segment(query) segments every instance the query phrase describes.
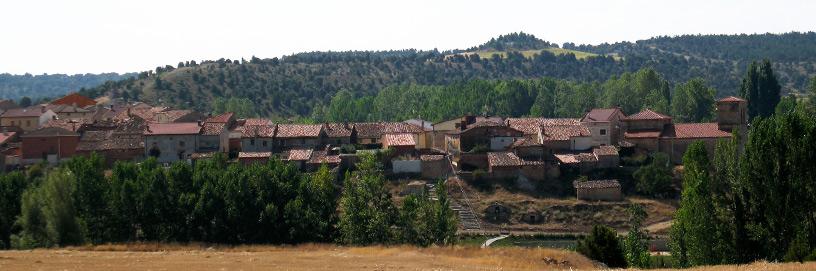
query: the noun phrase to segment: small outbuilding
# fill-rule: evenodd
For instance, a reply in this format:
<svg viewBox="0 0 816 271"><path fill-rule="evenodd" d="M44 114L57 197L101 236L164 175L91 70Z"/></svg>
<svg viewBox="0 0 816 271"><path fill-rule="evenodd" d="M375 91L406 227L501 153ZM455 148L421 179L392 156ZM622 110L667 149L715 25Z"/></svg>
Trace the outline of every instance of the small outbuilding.
<svg viewBox="0 0 816 271"><path fill-rule="evenodd" d="M596 201L619 201L623 199L620 183L616 180L603 180L581 181L575 180L573 184L576 190L577 199L581 200Z"/></svg>
<svg viewBox="0 0 816 271"><path fill-rule="evenodd" d="M412 181L407 184L400 194L404 196L410 195L421 196L425 191L426 183L422 181Z"/></svg>
<svg viewBox="0 0 816 271"><path fill-rule="evenodd" d="M510 208L498 202L492 202L485 210L485 218L492 222L507 222L510 217L512 212Z"/></svg>
<svg viewBox="0 0 816 271"><path fill-rule="evenodd" d="M534 209L529 209L524 213L522 214L520 220L526 223L531 224L537 224L543 222L543 218L541 212L538 211Z"/></svg>

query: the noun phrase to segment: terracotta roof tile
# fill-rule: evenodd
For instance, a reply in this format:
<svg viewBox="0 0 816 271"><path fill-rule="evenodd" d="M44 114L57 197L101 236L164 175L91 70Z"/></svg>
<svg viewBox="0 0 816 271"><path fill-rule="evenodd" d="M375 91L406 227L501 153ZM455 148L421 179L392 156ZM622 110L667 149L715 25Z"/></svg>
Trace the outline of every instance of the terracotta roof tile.
<svg viewBox="0 0 816 271"><path fill-rule="evenodd" d="M515 142L510 146L514 148L517 147L529 147L542 146L542 144L541 144L535 140L535 139L528 135L515 141Z"/></svg>
<svg viewBox="0 0 816 271"><path fill-rule="evenodd" d="M36 130L25 133L20 137L46 137L67 136L79 136L79 134L75 132L65 129L58 127L47 127L41 128Z"/></svg>
<svg viewBox="0 0 816 271"><path fill-rule="evenodd" d="M58 119L54 120L50 120L43 124L42 127L57 127L72 131L81 131L83 127L89 124L89 122L81 120L63 119Z"/></svg>
<svg viewBox="0 0 816 271"><path fill-rule="evenodd" d="M212 122L208 122L203 124L202 128L201 135L210 136L219 135L223 132L226 127L226 123Z"/></svg>
<svg viewBox="0 0 816 271"><path fill-rule="evenodd" d="M326 132L326 135L330 138L347 137L351 137L352 132L351 128L347 124L339 123L327 123L324 128Z"/></svg>
<svg viewBox="0 0 816 271"><path fill-rule="evenodd" d="M585 137L590 136L590 130L586 127L582 125L555 125L551 126L545 126L542 131L542 141L560 141L569 140L573 137Z"/></svg>
<svg viewBox="0 0 816 271"><path fill-rule="evenodd" d="M292 138L315 137L319 137L323 126L319 124L277 124L277 130L276 137L281 138Z"/></svg>
<svg viewBox="0 0 816 271"><path fill-rule="evenodd" d="M610 121L617 112L621 112L619 108L595 108L586 113L582 120L583 121Z"/></svg>
<svg viewBox="0 0 816 271"><path fill-rule="evenodd" d="M287 155L285 160L292 161L306 161L310 160L311 156L312 156L313 150L309 149L293 149L288 151Z"/></svg>
<svg viewBox="0 0 816 271"><path fill-rule="evenodd" d="M487 152L488 159L488 163L490 167L499 166L520 166L524 164L524 161L518 157L515 153L511 152Z"/></svg>
<svg viewBox="0 0 816 271"><path fill-rule="evenodd" d="M619 155L619 153L617 147L613 146L600 146L598 147L593 149L593 153L597 156L615 156Z"/></svg>
<svg viewBox="0 0 816 271"><path fill-rule="evenodd" d="M523 132L527 135L537 135L541 126L546 126L569 125L577 125L580 121L579 119L569 118L508 118L506 121L510 127Z"/></svg>
<svg viewBox="0 0 816 271"><path fill-rule="evenodd" d="M216 123L225 123L230 122L234 115L235 114L231 112L227 112L222 114L208 118L205 122Z"/></svg>
<svg viewBox="0 0 816 271"><path fill-rule="evenodd" d="M621 187L620 183L616 180L605 180L579 181L575 180L573 183L574 188L579 189L595 189L610 188L614 188Z"/></svg>
<svg viewBox="0 0 816 271"><path fill-rule="evenodd" d="M647 108L642 111L632 115L626 117L624 120L669 120L672 118L668 116L660 113L659 113Z"/></svg>
<svg viewBox="0 0 816 271"><path fill-rule="evenodd" d="M245 125L240 129L242 138L273 138L275 135L275 125Z"/></svg>
<svg viewBox="0 0 816 271"><path fill-rule="evenodd" d="M747 102L746 100L738 97L733 96L730 96L717 100L717 102Z"/></svg>
<svg viewBox="0 0 816 271"><path fill-rule="evenodd" d="M274 124L271 120L258 118L251 118L247 119L240 120L238 121L242 123L242 125L272 125Z"/></svg>
<svg viewBox="0 0 816 271"><path fill-rule="evenodd" d="M326 151L314 151L310 159L307 163L312 164L320 164L325 163L331 165L335 165L340 163L341 161L339 155L328 155Z"/></svg>
<svg viewBox="0 0 816 271"><path fill-rule="evenodd" d="M418 126L402 122L378 122L374 123L354 123L354 129L356 130L358 138L381 138L383 134L398 133L422 133L423 129Z"/></svg>
<svg viewBox="0 0 816 271"><path fill-rule="evenodd" d="M72 93L53 101L49 104L58 105L73 105L75 104L80 107L85 107L93 105L96 105L96 101L87 97L81 95L77 93Z"/></svg>
<svg viewBox="0 0 816 271"><path fill-rule="evenodd" d="M30 106L32 107L10 109L4 112L2 115L3 118L18 117L37 117L41 116L44 112L42 106Z"/></svg>
<svg viewBox="0 0 816 271"><path fill-rule="evenodd" d="M3 132L1 133L0 134L0 144L4 144L8 142L10 139L14 138L17 133L15 132Z"/></svg>
<svg viewBox="0 0 816 271"><path fill-rule="evenodd" d="M668 127L661 135L661 137L686 139L691 138L726 138L731 137L731 133L720 130L717 123L684 123L680 124L675 124Z"/></svg>
<svg viewBox="0 0 816 271"><path fill-rule="evenodd" d="M197 124L199 123L191 122L185 123L150 123L144 133L146 135L180 135L199 134L202 127Z"/></svg>
<svg viewBox="0 0 816 271"><path fill-rule="evenodd" d="M382 143L384 147L389 146L415 146L416 144L413 134L401 133L403 134L387 134L383 135Z"/></svg>
<svg viewBox="0 0 816 271"><path fill-rule="evenodd" d="M270 158L272 154L271 152L239 152L238 158Z"/></svg>

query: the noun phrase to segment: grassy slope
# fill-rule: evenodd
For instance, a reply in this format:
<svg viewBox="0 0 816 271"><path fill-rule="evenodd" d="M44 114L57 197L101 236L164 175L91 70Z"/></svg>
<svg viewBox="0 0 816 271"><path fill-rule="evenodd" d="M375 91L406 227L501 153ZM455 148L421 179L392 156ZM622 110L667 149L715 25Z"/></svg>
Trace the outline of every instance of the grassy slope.
<svg viewBox="0 0 816 271"><path fill-rule="evenodd" d="M527 50L517 51L526 57L532 57L536 54L538 54L542 51L548 51L556 55L563 55L569 53L571 53L575 55L577 59L584 59L588 57L598 56L598 54L568 49L565 49L552 47L540 50ZM508 53L505 51L479 51L475 52L472 52L478 54L480 58L489 58L493 55L499 55L503 57ZM620 57L614 56L617 61ZM473 54L471 53L464 53L467 54Z"/></svg>

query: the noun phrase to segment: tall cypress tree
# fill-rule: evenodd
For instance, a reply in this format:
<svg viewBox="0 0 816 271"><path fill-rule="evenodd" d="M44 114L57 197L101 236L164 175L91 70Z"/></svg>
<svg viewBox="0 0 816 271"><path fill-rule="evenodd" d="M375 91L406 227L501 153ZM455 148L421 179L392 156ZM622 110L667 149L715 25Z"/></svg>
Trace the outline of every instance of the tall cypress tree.
<svg viewBox="0 0 816 271"><path fill-rule="evenodd" d="M766 59L759 63L755 61L750 65L742 82L740 91L740 95L748 101L748 110L749 118L770 116L774 113L776 106L780 101L780 96L781 88L776 77L773 72L772 65L770 61Z"/></svg>

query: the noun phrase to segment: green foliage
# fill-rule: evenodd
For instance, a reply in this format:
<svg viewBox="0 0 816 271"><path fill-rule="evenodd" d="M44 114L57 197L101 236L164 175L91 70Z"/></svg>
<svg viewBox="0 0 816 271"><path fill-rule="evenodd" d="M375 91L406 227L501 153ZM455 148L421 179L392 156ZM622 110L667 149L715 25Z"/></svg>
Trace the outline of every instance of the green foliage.
<svg viewBox="0 0 816 271"><path fill-rule="evenodd" d="M740 95L748 101L748 112L749 118L762 117L766 117L773 114L777 105L780 101L780 97L781 87L773 70L771 63L767 58L760 63L755 61L751 63L742 82L740 90Z"/></svg>
<svg viewBox="0 0 816 271"><path fill-rule="evenodd" d="M645 231L642 228L643 222L647 215L643 207L638 204L634 204L629 207L630 221L630 229L626 237L623 241L623 249L626 260L629 266L641 268L648 268L651 266L649 250L648 249L648 242L649 238Z"/></svg>
<svg viewBox="0 0 816 271"><path fill-rule="evenodd" d="M135 73L121 74L113 73L91 74L77 74L73 75L59 74L48 74L34 75L28 74L18 75L14 75L6 73L0 73L0 98L7 99L20 100L21 106L28 106L32 105L32 98L37 99L47 97L59 97L80 89L95 87L109 80L120 80L135 76Z"/></svg>
<svg viewBox="0 0 816 271"><path fill-rule="evenodd" d="M77 245L83 243L84 228L77 216L77 212L73 198L76 177L70 171L63 169L55 169L47 174L41 185L28 190L23 194L21 204L21 213L17 220L16 225L21 228L21 232L11 237L12 246L19 249L38 247L47 247L71 245Z"/></svg>
<svg viewBox="0 0 816 271"><path fill-rule="evenodd" d="M633 73L625 73L619 77L615 77L606 81L603 85L604 93L604 106L609 107L616 106L620 106L625 114L633 114L645 108L649 108L658 112L669 112L669 106L670 96L669 83L659 74L654 69L646 68Z"/></svg>
<svg viewBox="0 0 816 271"><path fill-rule="evenodd" d="M713 120L715 99L716 90L708 86L703 78L695 78L677 86L675 88L672 100L672 112L674 120L680 122L703 122Z"/></svg>
<svg viewBox="0 0 816 271"><path fill-rule="evenodd" d="M341 214L339 224L340 235L343 243L354 245L381 244L391 243L395 238L391 228L395 223L397 211L390 194L385 187L385 180L381 172L381 166L374 155L366 153L360 155L360 161L357 165L357 170L347 175L344 184L344 189L340 201L340 210Z"/></svg>
<svg viewBox="0 0 816 271"><path fill-rule="evenodd" d="M586 256L591 259L601 262L612 268L625 268L627 263L616 233L615 230L609 227L601 225L595 225L589 235L579 240L576 247L576 251Z"/></svg>
<svg viewBox="0 0 816 271"><path fill-rule="evenodd" d="M234 112L237 118L244 118L257 117L258 115L255 108L255 104L250 99L246 98L238 98L234 97L226 98L219 97L214 100L212 105L212 109L215 114L219 114L227 112Z"/></svg>
<svg viewBox="0 0 816 271"><path fill-rule="evenodd" d="M796 109L798 104L796 96L790 95L788 96L782 97L780 101L776 106L774 111L776 115L782 115L787 114L792 112Z"/></svg>
<svg viewBox="0 0 816 271"><path fill-rule="evenodd" d="M635 186L636 190L641 194L656 197L664 197L669 195L673 190L671 185L672 181L672 168L667 155L663 153L655 153L652 158L649 164L641 167L636 171L634 172L633 176L637 182Z"/></svg>
<svg viewBox="0 0 816 271"><path fill-rule="evenodd" d="M21 210L21 200L23 192L27 187L28 183L25 176L19 172L14 172L6 175L0 175L0 249L7 249L11 244L10 237L12 233L12 227L16 219L20 214Z"/></svg>

